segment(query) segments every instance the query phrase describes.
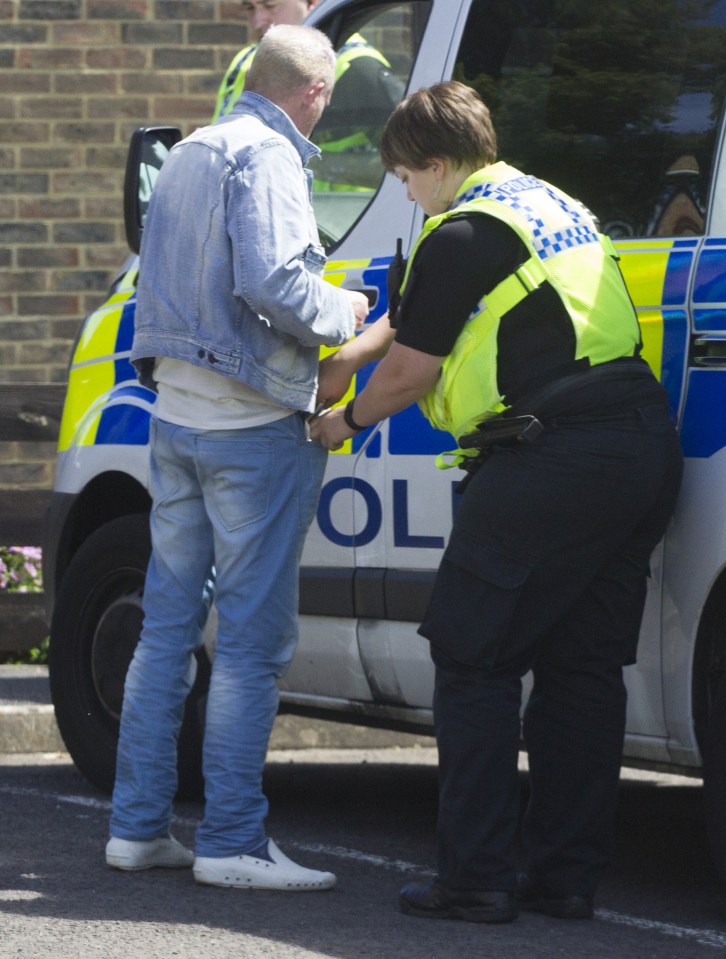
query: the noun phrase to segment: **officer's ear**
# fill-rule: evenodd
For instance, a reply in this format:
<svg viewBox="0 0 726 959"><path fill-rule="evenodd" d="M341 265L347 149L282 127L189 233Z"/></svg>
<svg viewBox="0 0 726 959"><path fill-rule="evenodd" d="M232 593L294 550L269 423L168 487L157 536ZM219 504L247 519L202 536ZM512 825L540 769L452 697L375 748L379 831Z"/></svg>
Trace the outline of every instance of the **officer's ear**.
<svg viewBox="0 0 726 959"><path fill-rule="evenodd" d="M447 169L447 163L445 159L446 158L434 157L429 159L429 166L434 174L438 179L442 179L446 175Z"/></svg>

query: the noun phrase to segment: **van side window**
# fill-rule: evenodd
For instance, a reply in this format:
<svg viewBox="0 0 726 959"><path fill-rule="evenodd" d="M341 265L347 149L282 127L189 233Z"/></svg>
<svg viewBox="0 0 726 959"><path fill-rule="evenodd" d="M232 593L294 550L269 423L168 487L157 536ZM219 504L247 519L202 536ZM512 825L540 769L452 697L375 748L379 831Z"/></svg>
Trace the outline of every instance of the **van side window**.
<svg viewBox="0 0 726 959"><path fill-rule="evenodd" d="M382 181L384 172L378 151L383 128L388 117L404 95L430 10L431 0L416 0L416 2L351 4L342 17L339 13L327 28L337 52L336 82L331 101L314 131L312 139L321 150L321 156L309 164L314 176L314 208L322 241L328 251L337 244L364 212Z"/></svg>
<svg viewBox="0 0 726 959"><path fill-rule="evenodd" d="M726 0L599 0L597 4L533 0L473 0L453 76L477 89L493 111L501 159L558 185L584 202L597 216L603 230L614 237L702 235L726 82Z"/></svg>

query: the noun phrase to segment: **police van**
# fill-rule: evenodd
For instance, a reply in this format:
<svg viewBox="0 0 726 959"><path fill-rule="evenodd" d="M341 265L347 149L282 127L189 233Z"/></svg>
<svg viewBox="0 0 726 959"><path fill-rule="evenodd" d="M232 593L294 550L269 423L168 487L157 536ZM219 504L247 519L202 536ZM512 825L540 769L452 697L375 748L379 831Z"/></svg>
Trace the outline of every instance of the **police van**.
<svg viewBox="0 0 726 959"><path fill-rule="evenodd" d="M626 670L629 695L625 763L704 776L707 819L718 864L726 864L726 238L726 160L723 113L726 78L726 0L601 0L596 5L549 0L322 0L307 21L328 33L337 49L356 33L379 51L402 92L453 77L476 88L493 111L502 159L558 185L587 204L613 239L642 328L645 357L664 385L680 429L687 464L680 502L668 532L654 553L637 665ZM103 306L85 320L73 350L44 555L51 630L50 679L57 720L68 750L85 776L105 790L112 784L124 676L140 631L144 574L149 554L148 435L155 395L139 384L129 360L134 318L139 233L155 175L179 132L169 128L150 128L136 134L127 172L126 221L132 251ZM435 467L436 454L451 447L451 437L433 430L414 406L357 436L330 457L315 522L307 541L301 572L300 648L281 686L282 709L393 728L430 731L433 672L426 643L416 633L457 507L456 477ZM345 91L341 82L329 110L333 119L366 130L349 148L323 153L324 175L316 172L315 210L328 258L326 278L337 286L365 291L371 302L371 323L387 310L386 273L399 237L408 251L424 220L395 177L384 173L375 147L384 122L365 97L336 101ZM192 792L199 784L199 750L210 649L204 646L196 686L188 702L180 749L181 789ZM357 375L358 391L371 373L368 367Z"/></svg>

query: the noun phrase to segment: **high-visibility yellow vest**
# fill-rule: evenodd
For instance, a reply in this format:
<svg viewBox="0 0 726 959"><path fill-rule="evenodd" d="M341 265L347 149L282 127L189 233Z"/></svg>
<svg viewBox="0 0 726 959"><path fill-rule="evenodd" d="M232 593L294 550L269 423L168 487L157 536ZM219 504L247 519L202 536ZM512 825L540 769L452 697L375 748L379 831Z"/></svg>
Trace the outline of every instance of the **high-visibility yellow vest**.
<svg viewBox="0 0 726 959"><path fill-rule="evenodd" d="M257 48L257 44L251 44L239 51L232 60L219 86L215 108L212 119L213 122L230 111L243 92L247 74Z"/></svg>
<svg viewBox="0 0 726 959"><path fill-rule="evenodd" d="M418 404L434 427L451 432L456 438L473 431L478 423L508 409L498 384L498 331L508 312L546 281L556 290L575 328L573 361L587 359L592 366L620 358L638 355L641 339L636 314L618 266L611 239L599 233L592 215L580 203L551 185L499 161L474 173L463 184L449 211L428 219L410 255L401 291L405 289L417 250L422 241L450 217L464 213L483 213L507 223L519 236L530 254L527 261L480 300L445 360L438 383ZM533 380L541 379L542 371L532 368Z"/></svg>
<svg viewBox="0 0 726 959"><path fill-rule="evenodd" d="M251 44L240 50L231 61L219 86L212 121L229 113L244 90L246 75L251 65L258 44ZM337 83L349 68L352 62L359 57L370 57L376 59L390 70L390 65L383 55L359 34L353 34L342 46L336 56L335 82ZM346 149L350 137L346 137L340 149ZM334 149L331 145L327 149Z"/></svg>
<svg viewBox="0 0 726 959"><path fill-rule="evenodd" d="M387 59L360 34L352 34L337 53L335 80L337 84L356 59L366 57L374 59L381 63L386 69L391 69ZM321 138L316 141L323 154L335 154L364 149L370 146L369 140L365 131L354 131L345 136L332 139ZM322 191L372 192L372 188L335 181L324 180L317 176L314 180L314 189Z"/></svg>

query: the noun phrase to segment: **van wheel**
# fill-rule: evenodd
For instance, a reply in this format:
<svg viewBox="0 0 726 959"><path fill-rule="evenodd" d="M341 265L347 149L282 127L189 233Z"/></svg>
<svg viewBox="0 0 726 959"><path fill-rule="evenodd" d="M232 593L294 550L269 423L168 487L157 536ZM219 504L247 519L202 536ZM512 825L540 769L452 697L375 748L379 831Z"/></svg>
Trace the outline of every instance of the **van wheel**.
<svg viewBox="0 0 726 959"><path fill-rule="evenodd" d="M704 811L707 836L713 860L721 880L726 882L726 579L722 578L715 586L705 606L698 634L693 675L694 726L702 760Z"/></svg>
<svg viewBox="0 0 726 959"><path fill-rule="evenodd" d="M141 630L143 585L151 550L148 516L143 513L118 518L99 528L79 547L60 584L51 625L49 653L50 690L59 730L70 755L83 775L101 790L112 792L124 681ZM198 655L197 679L187 702L178 750L179 797L202 798L201 749L205 700L209 679L209 661L203 649Z"/></svg>

